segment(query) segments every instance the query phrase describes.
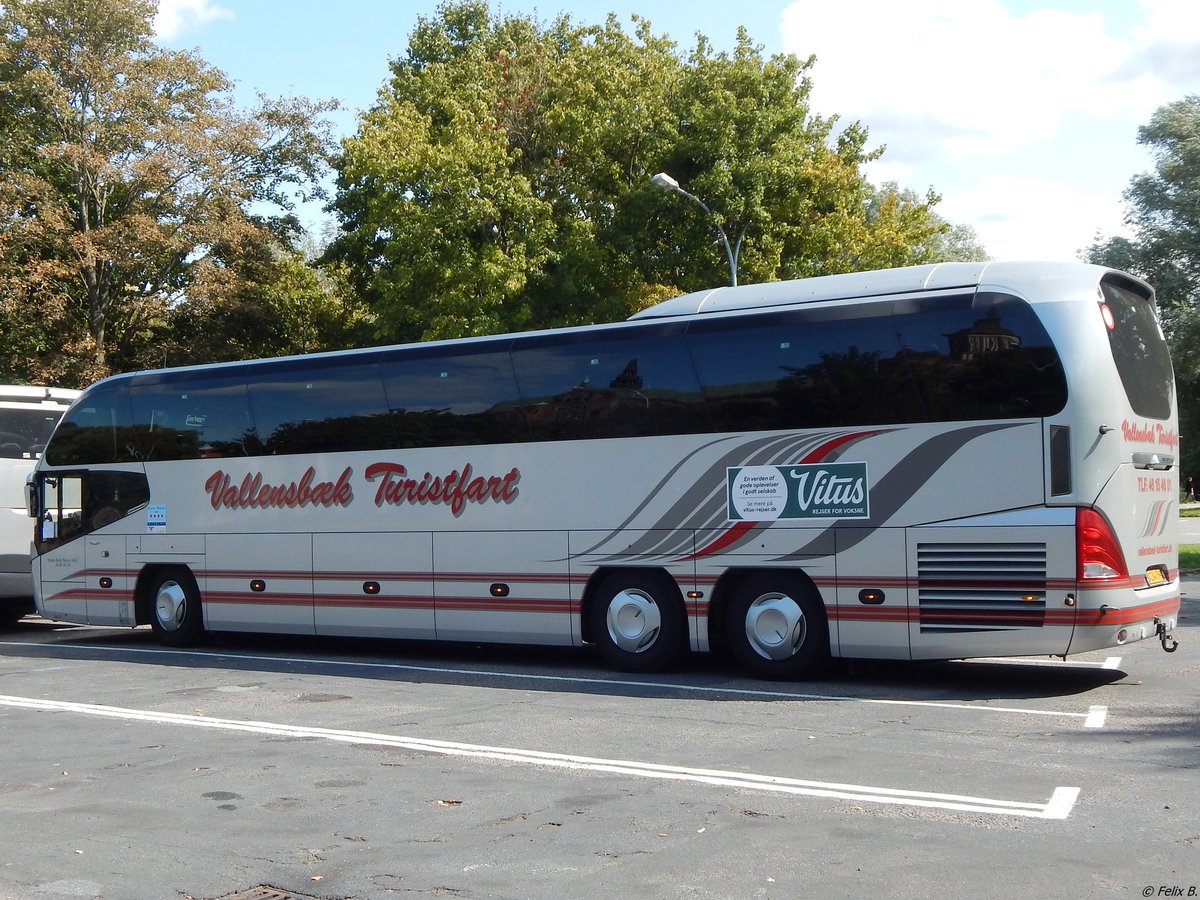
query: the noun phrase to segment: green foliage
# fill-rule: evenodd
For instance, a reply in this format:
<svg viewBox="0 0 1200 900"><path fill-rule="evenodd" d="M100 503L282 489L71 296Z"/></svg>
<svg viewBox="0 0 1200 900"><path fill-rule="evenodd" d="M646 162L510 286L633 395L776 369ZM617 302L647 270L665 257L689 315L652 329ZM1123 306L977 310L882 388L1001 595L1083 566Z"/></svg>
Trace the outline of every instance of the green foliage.
<svg viewBox="0 0 1200 900"><path fill-rule="evenodd" d="M352 282L379 316L379 336L394 339L446 337L619 319L666 296L729 282L719 229L740 246L739 281L751 282L916 263L933 259L949 226L932 212L935 195L918 198L889 188L877 192L862 175L862 165L878 156L863 126L812 115L809 104L811 59L764 55L743 30L732 53L716 53L702 37L688 56L636 16L632 35L612 16L601 26L577 26L565 15L547 26L523 15L493 16L485 2L469 0L441 5L436 17L417 21L406 56L392 62L392 77L352 138L343 141L334 206L344 226L325 258L344 262ZM658 171L668 172L712 211L649 184Z"/></svg>
<svg viewBox="0 0 1200 900"><path fill-rule="evenodd" d="M190 316L189 302L212 302L215 297L249 296L248 285L232 286L272 246L285 253L299 235L292 197L314 193L329 140L318 119L329 104L265 101L249 114L232 107L228 79L191 53L162 50L152 43L153 0L6 0L0 8L0 324L0 367L8 378L81 384L112 371L160 363L174 320ZM207 289L217 279L226 283L224 294Z"/></svg>
<svg viewBox="0 0 1200 900"><path fill-rule="evenodd" d="M157 346L162 358L150 361L157 365L184 365L327 351L368 343L373 317L354 296L338 266L315 269L299 252L285 251L274 245L243 249L234 268L208 263L198 268L187 302L172 310L170 334Z"/></svg>
<svg viewBox="0 0 1200 900"><path fill-rule="evenodd" d="M1192 544L1181 544L1179 552L1179 557L1180 561L1179 565L1182 572L1189 573L1200 571L1200 545Z"/></svg>
<svg viewBox="0 0 1200 900"><path fill-rule="evenodd" d="M937 262L959 262L986 261L990 258L972 226L951 224L931 209L941 198L930 190L924 197L909 189L901 189L895 182L887 182L878 188L868 204L868 222L883 224L889 216L899 216L903 219L916 219L915 223L926 232L922 242L906 246L910 261Z"/></svg>

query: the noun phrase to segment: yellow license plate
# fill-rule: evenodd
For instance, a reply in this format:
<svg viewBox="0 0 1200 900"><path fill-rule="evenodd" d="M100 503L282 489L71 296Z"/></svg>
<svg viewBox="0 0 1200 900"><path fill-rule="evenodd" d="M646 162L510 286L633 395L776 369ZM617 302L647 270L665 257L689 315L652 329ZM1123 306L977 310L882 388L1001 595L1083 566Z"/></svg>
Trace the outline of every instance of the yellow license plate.
<svg viewBox="0 0 1200 900"><path fill-rule="evenodd" d="M1161 568L1151 568L1146 570L1146 581L1149 586L1155 586L1167 583L1167 575Z"/></svg>

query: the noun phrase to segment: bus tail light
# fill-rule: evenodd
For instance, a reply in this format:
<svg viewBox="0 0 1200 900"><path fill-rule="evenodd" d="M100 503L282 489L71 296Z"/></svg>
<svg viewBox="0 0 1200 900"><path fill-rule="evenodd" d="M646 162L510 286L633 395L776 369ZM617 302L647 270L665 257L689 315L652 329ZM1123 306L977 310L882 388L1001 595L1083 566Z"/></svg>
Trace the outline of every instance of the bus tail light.
<svg viewBox="0 0 1200 900"><path fill-rule="evenodd" d="M1076 514L1076 529L1078 570L1077 577L1081 581L1128 579L1128 572L1122 550L1109 522L1102 514L1092 509L1079 508Z"/></svg>
<svg viewBox="0 0 1200 900"><path fill-rule="evenodd" d="M1099 307L1102 319L1109 333L1115 329L1115 318L1111 309L1108 304L1102 302Z"/></svg>

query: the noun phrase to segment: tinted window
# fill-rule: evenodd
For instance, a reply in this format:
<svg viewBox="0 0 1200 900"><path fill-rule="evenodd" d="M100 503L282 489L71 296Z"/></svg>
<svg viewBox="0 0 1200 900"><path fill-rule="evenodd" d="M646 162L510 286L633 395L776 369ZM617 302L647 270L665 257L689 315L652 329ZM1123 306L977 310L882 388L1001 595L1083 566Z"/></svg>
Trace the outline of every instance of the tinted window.
<svg viewBox="0 0 1200 900"><path fill-rule="evenodd" d="M461 347L427 346L381 351L371 357L329 357L216 371L151 374L94 387L73 407L55 434L46 457L55 466L112 462L460 445L719 431L746 431L1045 416L1059 411L1067 400L1063 366L1029 304L1001 294L967 295L854 303L818 309L704 317L692 321L629 325L470 343ZM1150 417L1170 414L1171 365L1147 299L1113 285L1106 286L1117 323L1111 333L1113 352L1135 410Z"/></svg>
<svg viewBox="0 0 1200 900"><path fill-rule="evenodd" d="M207 377L193 374L186 380L176 378L135 382L128 390L136 431L132 445L137 450L137 458L147 461L206 458L238 457L262 453L250 412L246 388L240 377L226 376Z"/></svg>
<svg viewBox="0 0 1200 900"><path fill-rule="evenodd" d="M907 368L897 359L898 348L888 301L833 309L792 311L750 317L697 322L689 328L688 338L706 400L718 431L816 427L909 421L924 417Z"/></svg>
<svg viewBox="0 0 1200 900"><path fill-rule="evenodd" d="M69 466L133 461L138 458L136 445L139 434L133 423L127 391L127 382L102 382L89 389L65 415L46 450L46 461L55 466Z"/></svg>
<svg viewBox="0 0 1200 900"><path fill-rule="evenodd" d="M94 471L83 475L84 487L82 514L85 530L90 532L120 519L149 502L149 488L146 474L114 471Z"/></svg>
<svg viewBox="0 0 1200 900"><path fill-rule="evenodd" d="M698 322L689 327L688 337L704 393L718 430L776 429L1045 416L1060 411L1066 400L1065 380L1059 359L1038 319L1027 304L1007 296L981 294L891 301Z"/></svg>
<svg viewBox="0 0 1200 900"><path fill-rule="evenodd" d="M526 417L535 440L582 439L711 431L711 427L679 325L668 328L624 328L531 339L520 344L513 354L513 363L525 405Z"/></svg>
<svg viewBox="0 0 1200 900"><path fill-rule="evenodd" d="M250 383L249 394L258 436L266 454L284 454L384 449L395 445L379 368L374 364L345 364L307 367L290 372L271 372L272 376Z"/></svg>
<svg viewBox="0 0 1200 900"><path fill-rule="evenodd" d="M1058 413L1066 402L1065 376L1057 353L1030 305L1006 294L980 293L972 297L908 300L896 301L895 322L903 360L920 392L928 421L974 420L996 418L1042 417Z"/></svg>
<svg viewBox="0 0 1200 900"><path fill-rule="evenodd" d="M1173 369L1167 346L1164 340L1149 296L1130 283L1108 279L1101 284L1106 303L1113 315L1114 325L1109 331L1109 341L1115 364L1132 409L1139 415L1159 419L1168 419L1171 413L1174 385Z"/></svg>
<svg viewBox="0 0 1200 900"><path fill-rule="evenodd" d="M34 534L38 553L43 553L62 543L115 522L149 503L149 487L144 472L92 471L86 473L48 474L39 478L42 515Z"/></svg>
<svg viewBox="0 0 1200 900"><path fill-rule="evenodd" d="M498 443L527 440L528 432L520 410L519 395L507 349L496 349L494 345L437 356L432 351L399 353L383 362L384 388L395 426L397 447L413 447Z"/></svg>
<svg viewBox="0 0 1200 900"><path fill-rule="evenodd" d="M34 407L23 408L0 408L0 457L9 458L33 458L41 453L55 425L61 417L63 410L46 409Z"/></svg>

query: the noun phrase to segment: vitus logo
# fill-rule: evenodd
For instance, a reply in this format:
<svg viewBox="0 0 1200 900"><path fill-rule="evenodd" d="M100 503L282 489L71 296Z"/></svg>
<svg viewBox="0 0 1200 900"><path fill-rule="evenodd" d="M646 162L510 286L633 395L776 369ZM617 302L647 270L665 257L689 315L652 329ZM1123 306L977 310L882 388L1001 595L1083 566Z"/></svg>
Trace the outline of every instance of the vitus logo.
<svg viewBox="0 0 1200 900"><path fill-rule="evenodd" d="M869 518L869 489L866 462L845 462L840 463L734 467L727 469L728 501L728 519L738 521L771 521L783 519Z"/></svg>

